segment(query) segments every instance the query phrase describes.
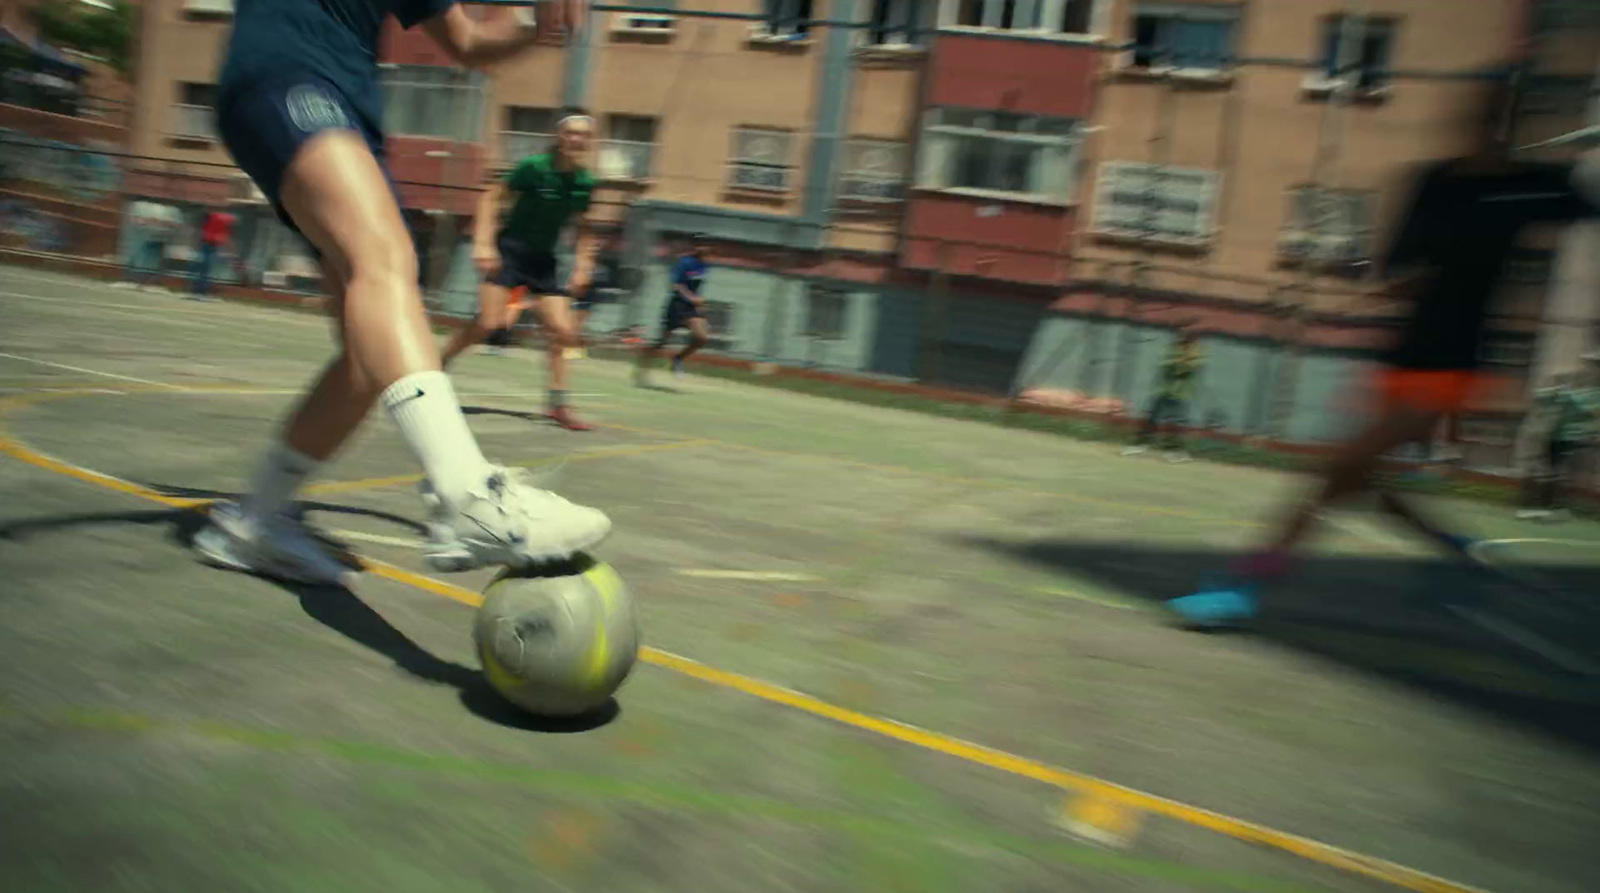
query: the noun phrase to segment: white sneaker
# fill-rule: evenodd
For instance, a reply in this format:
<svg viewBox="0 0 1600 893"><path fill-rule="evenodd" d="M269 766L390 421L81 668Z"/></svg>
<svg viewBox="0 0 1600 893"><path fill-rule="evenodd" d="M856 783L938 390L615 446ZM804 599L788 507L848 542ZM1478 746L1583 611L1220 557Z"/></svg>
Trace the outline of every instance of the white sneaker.
<svg viewBox="0 0 1600 893"><path fill-rule="evenodd" d="M195 536L193 544L204 560L216 566L304 584L348 586L360 571L337 560L299 519L285 514L259 520L246 517L236 502L224 502L213 506L209 514L209 524Z"/></svg>
<svg viewBox="0 0 1600 893"><path fill-rule="evenodd" d="M521 469L497 468L480 487L469 493L463 503L452 511L427 487L423 487L424 499L430 510L429 539L424 548L424 560L437 572L463 571L490 565L522 566L563 560L599 544L611 533L611 520L597 509L576 505L552 492L534 487Z"/></svg>
<svg viewBox="0 0 1600 893"><path fill-rule="evenodd" d="M1145 446L1139 445L1130 445L1121 450L1121 456L1134 456L1143 454L1149 449Z"/></svg>

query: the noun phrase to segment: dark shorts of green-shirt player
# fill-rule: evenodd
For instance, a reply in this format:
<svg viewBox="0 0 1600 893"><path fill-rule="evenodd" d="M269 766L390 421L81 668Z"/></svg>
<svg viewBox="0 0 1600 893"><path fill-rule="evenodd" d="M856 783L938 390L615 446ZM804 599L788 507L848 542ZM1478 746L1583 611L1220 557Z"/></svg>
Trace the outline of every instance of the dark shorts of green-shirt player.
<svg viewBox="0 0 1600 893"><path fill-rule="evenodd" d="M1164 355L1159 371L1154 394L1146 417L1132 444L1123 451L1125 456L1141 454L1163 433L1167 434L1168 458L1172 461L1186 461L1189 457L1181 447L1180 432L1187 422L1188 410L1203 364L1203 359L1198 342L1198 333L1192 328L1184 328Z"/></svg>
<svg viewBox="0 0 1600 893"><path fill-rule="evenodd" d="M530 309L546 333L548 405L545 417L571 431L589 430L568 407L568 352L579 348L581 327L572 305L573 297L585 298L591 287L599 239L587 219L595 181L585 164L593 134L593 118L581 108L567 108L559 122L551 150L521 159L483 192L476 211L473 259L484 280L480 288L480 309L474 320L455 335L442 355L446 364L469 348L486 340L498 345L510 342L510 331L524 309ZM561 277L556 250L570 230L575 236L574 261L570 273ZM508 214L503 207L508 198L511 203Z"/></svg>

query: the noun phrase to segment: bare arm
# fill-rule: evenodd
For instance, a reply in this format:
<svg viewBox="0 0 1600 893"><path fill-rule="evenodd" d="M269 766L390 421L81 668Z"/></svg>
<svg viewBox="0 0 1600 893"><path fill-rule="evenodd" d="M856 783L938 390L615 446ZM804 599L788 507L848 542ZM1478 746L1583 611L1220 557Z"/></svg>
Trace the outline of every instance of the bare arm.
<svg viewBox="0 0 1600 893"><path fill-rule="evenodd" d="M503 199L506 191L505 180L497 178L479 195L474 222L474 243L481 246L492 246L495 241L496 230Z"/></svg>
<svg viewBox="0 0 1600 893"><path fill-rule="evenodd" d="M445 13L423 23L430 36L460 65L471 68L486 67L519 54L539 43L563 43L566 31L575 28L579 19L587 10L583 0L563 0L556 3L544 3L537 27L530 25L516 10L506 9L483 21L474 21L460 4L452 5Z"/></svg>
<svg viewBox="0 0 1600 893"><path fill-rule="evenodd" d="M570 277L572 288L577 289L585 288L592 283L594 264L600 241L591 217L593 212L586 212L575 220L576 232L576 242L574 252L574 266Z"/></svg>

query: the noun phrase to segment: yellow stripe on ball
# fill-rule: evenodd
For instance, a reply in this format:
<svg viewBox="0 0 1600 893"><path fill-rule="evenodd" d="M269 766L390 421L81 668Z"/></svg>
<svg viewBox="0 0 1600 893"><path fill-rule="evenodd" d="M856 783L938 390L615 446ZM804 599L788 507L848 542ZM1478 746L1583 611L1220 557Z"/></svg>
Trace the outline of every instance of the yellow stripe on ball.
<svg viewBox="0 0 1600 893"><path fill-rule="evenodd" d="M594 635L583 680L589 685L598 686L603 682L609 657L609 644L607 635L606 620L616 599L616 594L621 584L620 578L608 564L598 563L582 574L601 596L603 607L601 615L596 618Z"/></svg>

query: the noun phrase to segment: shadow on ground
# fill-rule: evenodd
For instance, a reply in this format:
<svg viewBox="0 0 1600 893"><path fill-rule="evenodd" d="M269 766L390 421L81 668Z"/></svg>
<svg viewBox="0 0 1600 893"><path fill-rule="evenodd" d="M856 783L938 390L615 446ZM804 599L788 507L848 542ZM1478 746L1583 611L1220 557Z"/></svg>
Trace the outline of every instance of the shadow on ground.
<svg viewBox="0 0 1600 893"><path fill-rule="evenodd" d="M1600 753L1600 678L1570 667L1573 661L1600 666L1600 565L1519 565L1515 578L1451 562L1400 557L1312 556L1303 559L1292 579L1264 590L1262 615L1244 632L1352 667L1441 699L1459 703ZM1143 543L1017 542L975 538L968 543L1089 581L1141 600L1158 602L1192 591L1198 582L1217 578L1233 555L1212 550L1162 548Z"/></svg>
<svg viewBox="0 0 1600 893"><path fill-rule="evenodd" d="M475 716L498 725L521 730L557 734L589 731L608 724L620 714L620 706L614 698L595 711L576 717L538 717L521 710L501 698L477 670L440 658L418 645L348 589L335 586L312 586L280 580L267 581L295 596L305 615L361 645L390 659L398 669L421 681L457 688L462 705ZM153 510L57 516L0 524L0 543L23 543L32 537L102 525L132 525L166 527L168 541L188 551L206 519L200 509L157 509ZM413 521L382 513L322 503L305 503L305 510L367 515L419 528ZM152 488L169 495L199 498L229 498L234 494L169 487ZM353 550L330 539L327 544L353 562ZM200 567L201 572L225 573Z"/></svg>

